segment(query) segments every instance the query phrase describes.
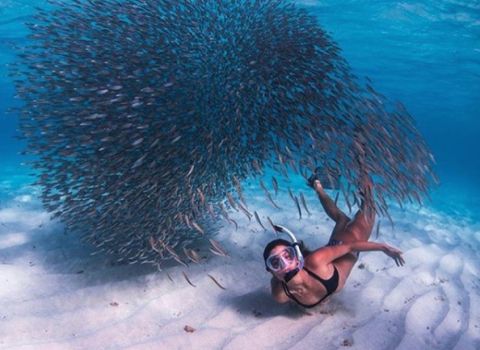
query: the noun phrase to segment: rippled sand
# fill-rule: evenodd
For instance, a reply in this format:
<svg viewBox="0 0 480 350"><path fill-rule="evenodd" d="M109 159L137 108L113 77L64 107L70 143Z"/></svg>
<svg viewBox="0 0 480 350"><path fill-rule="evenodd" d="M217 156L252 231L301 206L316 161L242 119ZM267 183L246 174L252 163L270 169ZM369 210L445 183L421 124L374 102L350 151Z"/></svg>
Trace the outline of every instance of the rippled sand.
<svg viewBox="0 0 480 350"><path fill-rule="evenodd" d="M403 249L407 264L399 269L388 256L378 252L363 253L344 290L314 309L305 310L292 304L278 305L269 296L269 275L264 269L261 255L264 245L276 235L270 231L264 231L254 219L250 221L240 212L231 215L239 224L238 230L227 222L215 238L221 242L229 253L229 257L206 255L202 264L164 266L161 272L145 266L118 266L109 257L91 256L89 248L64 231L62 225L51 221L39 205L32 189L23 189L15 198L2 203L0 210L0 349L152 349L339 349L478 349L480 345L480 270L478 256L480 245L480 226L435 212L428 207L391 210L396 225L393 230L387 220L381 219L379 239ZM249 190L247 198L250 211L257 210L267 228L266 216L290 228L313 249L326 243L333 224L325 215L313 193L303 188L312 216L304 215L301 221L295 206L287 194L276 198L283 210L274 209L258 191ZM225 290L214 283L210 276L216 279ZM187 275L194 287L187 282L183 274ZM209 250L207 244L200 252Z"/></svg>

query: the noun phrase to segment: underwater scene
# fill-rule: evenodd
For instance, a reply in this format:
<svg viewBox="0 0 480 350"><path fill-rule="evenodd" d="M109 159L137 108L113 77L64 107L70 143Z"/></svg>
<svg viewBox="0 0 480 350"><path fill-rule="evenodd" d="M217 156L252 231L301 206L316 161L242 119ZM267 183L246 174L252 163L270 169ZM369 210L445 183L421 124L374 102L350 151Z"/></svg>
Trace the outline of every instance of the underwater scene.
<svg viewBox="0 0 480 350"><path fill-rule="evenodd" d="M140 0L78 0L40 1L0 0L0 349L386 349L480 349L480 117L480 2L455 0L426 1Z"/></svg>

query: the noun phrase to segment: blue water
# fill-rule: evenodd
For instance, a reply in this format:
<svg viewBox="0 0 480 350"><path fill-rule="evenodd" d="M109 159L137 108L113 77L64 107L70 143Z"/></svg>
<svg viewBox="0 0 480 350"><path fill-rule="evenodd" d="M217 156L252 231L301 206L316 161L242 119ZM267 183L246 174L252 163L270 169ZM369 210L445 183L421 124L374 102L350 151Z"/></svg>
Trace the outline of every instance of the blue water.
<svg viewBox="0 0 480 350"><path fill-rule="evenodd" d="M306 1L302 2L318 15L320 23L340 45L347 59L359 77L367 76L372 79L375 87L390 99L401 101L415 118L419 129L433 152L437 162L436 170L442 182L441 186L432 191L432 205L448 213L469 215L473 221L478 221L480 204L480 2L448 0L430 1L333 1Z"/></svg>
<svg viewBox="0 0 480 350"><path fill-rule="evenodd" d="M419 129L427 141L437 161L436 171L443 183L431 192L432 201L428 204L447 214L465 216L476 223L480 217L480 114L480 2L455 0L405 1L401 2L352 0L348 1L333 0L315 1L298 1L317 16L324 29L338 42L356 75L360 77L369 76L375 88L390 99L401 101L415 118ZM22 187L30 180L28 167L20 164L25 161L18 153L24 148L23 143L15 138L18 133L16 115L8 114L6 110L16 104L12 80L7 74L9 64L14 61L12 44L21 44L27 33L24 22L32 18L33 6L46 7L46 1L30 1L0 0L0 182L8 183L9 188Z"/></svg>

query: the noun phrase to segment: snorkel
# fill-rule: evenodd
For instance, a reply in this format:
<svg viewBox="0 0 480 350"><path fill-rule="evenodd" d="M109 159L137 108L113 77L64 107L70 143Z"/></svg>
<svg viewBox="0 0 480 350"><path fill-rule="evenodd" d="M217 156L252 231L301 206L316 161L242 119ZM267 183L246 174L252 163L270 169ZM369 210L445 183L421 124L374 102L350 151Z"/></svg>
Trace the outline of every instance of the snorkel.
<svg viewBox="0 0 480 350"><path fill-rule="evenodd" d="M290 271L285 274L284 279L287 283L302 269L304 265L304 258L302 253L300 249L300 245L294 234L288 229L286 227L279 225L273 225L274 230L278 233L286 233L290 238L292 242L292 246L294 247L297 259L298 259L298 266L294 269Z"/></svg>

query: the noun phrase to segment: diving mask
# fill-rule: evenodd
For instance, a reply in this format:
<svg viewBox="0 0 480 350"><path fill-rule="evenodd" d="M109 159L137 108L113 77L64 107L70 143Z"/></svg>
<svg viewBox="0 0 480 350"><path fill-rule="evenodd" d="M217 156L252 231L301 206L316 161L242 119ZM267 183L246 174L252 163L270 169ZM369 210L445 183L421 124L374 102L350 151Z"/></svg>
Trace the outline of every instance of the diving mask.
<svg viewBox="0 0 480 350"><path fill-rule="evenodd" d="M295 259L296 255L295 250L292 246L288 246L283 249L280 253L271 255L266 259L266 265L270 270L275 272L280 271L291 264Z"/></svg>
<svg viewBox="0 0 480 350"><path fill-rule="evenodd" d="M304 266L304 258L302 253L300 249L299 243L294 234L290 230L283 226L279 225L272 225L276 232L281 233L286 233L290 238L293 244L285 249L289 248L293 250L293 254L290 254L292 261L296 257L298 260L298 265L293 269L286 273L284 277L285 282L289 282ZM287 255L282 257L282 263L288 262L288 252ZM283 267L278 270L271 270L276 271L283 269ZM268 267L268 261L267 264ZM283 252L286 250L282 251Z"/></svg>

